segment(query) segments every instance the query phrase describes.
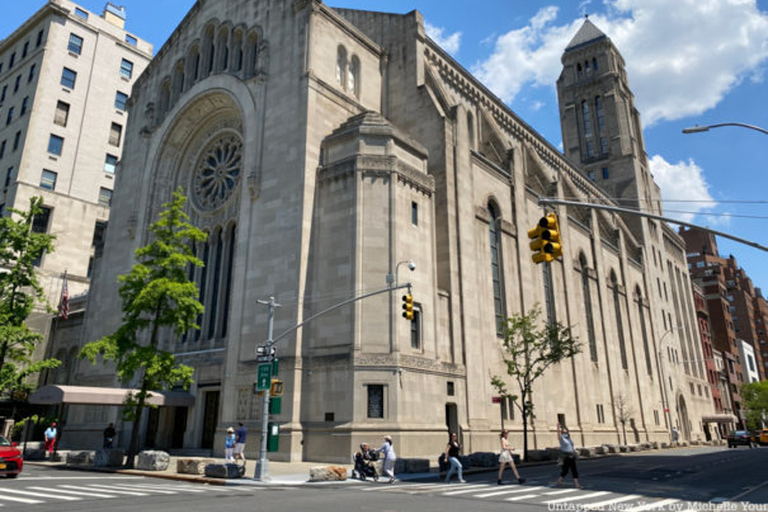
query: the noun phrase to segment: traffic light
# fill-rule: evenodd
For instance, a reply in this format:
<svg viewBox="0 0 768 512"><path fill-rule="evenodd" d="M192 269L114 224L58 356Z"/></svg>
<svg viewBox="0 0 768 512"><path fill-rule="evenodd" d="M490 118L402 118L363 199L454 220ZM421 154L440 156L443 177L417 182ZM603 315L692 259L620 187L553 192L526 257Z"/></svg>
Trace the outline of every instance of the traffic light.
<svg viewBox="0 0 768 512"><path fill-rule="evenodd" d="M530 249L534 252L532 259L534 263L550 262L562 256L562 247L558 219L556 213L550 213L540 219L536 227L528 231L528 237L533 240L530 244Z"/></svg>
<svg viewBox="0 0 768 512"><path fill-rule="evenodd" d="M413 309L413 298L412 294L408 293L408 294L402 296L403 306L402 304L403 313L403 317L408 320L413 320L414 316Z"/></svg>

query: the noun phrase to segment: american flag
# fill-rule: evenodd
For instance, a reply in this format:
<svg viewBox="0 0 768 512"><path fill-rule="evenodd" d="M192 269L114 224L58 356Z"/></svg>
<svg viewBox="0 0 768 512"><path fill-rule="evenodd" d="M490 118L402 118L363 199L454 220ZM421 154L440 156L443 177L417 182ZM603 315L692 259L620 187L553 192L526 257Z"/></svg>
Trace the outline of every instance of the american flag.
<svg viewBox="0 0 768 512"><path fill-rule="evenodd" d="M62 288L61 296L60 301L58 307L59 315L63 320L67 320L69 312L69 306L68 285L67 274L65 270Z"/></svg>

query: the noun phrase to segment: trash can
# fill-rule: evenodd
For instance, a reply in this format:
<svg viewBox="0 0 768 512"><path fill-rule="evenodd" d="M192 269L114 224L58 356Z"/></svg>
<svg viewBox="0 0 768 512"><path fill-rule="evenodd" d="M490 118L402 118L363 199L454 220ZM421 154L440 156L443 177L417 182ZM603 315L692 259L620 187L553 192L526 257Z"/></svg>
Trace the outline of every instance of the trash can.
<svg viewBox="0 0 768 512"><path fill-rule="evenodd" d="M274 452L278 451L279 447L279 424L272 422L268 423L267 448L267 452Z"/></svg>

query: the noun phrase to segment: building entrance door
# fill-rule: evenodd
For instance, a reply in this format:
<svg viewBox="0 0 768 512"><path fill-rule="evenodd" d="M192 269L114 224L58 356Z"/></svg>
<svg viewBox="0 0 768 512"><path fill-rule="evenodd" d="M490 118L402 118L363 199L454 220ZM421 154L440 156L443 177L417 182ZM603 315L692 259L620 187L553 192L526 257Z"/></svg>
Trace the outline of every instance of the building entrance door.
<svg viewBox="0 0 768 512"><path fill-rule="evenodd" d="M457 405L454 403L447 403L445 407L446 420L446 424L448 428L449 433L456 433L461 440L461 434L459 431L459 426L457 409Z"/></svg>
<svg viewBox="0 0 768 512"><path fill-rule="evenodd" d="M216 430L216 426L218 422L219 397L220 393L218 390L205 392L204 405L203 428L202 435L201 448L212 449L213 447Z"/></svg>

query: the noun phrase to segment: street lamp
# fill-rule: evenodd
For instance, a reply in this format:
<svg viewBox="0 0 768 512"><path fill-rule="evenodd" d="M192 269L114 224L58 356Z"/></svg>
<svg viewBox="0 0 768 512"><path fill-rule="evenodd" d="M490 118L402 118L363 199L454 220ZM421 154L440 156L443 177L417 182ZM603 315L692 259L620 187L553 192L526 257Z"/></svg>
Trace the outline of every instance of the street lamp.
<svg viewBox="0 0 768 512"><path fill-rule="evenodd" d="M411 260L404 260L396 263L396 269L395 274L387 274L386 278L386 282L390 285L390 288L394 283L394 287L399 285L399 269L400 265L404 264L408 265L409 270L414 271L416 267L415 263Z"/></svg>
<svg viewBox="0 0 768 512"><path fill-rule="evenodd" d="M726 123L719 123L717 124L689 127L682 130L683 134L688 134L704 132L708 131L712 128L717 128L727 126L734 126L746 128L761 132L762 133L768 135L768 130L757 126L744 123L736 122L728 122Z"/></svg>

